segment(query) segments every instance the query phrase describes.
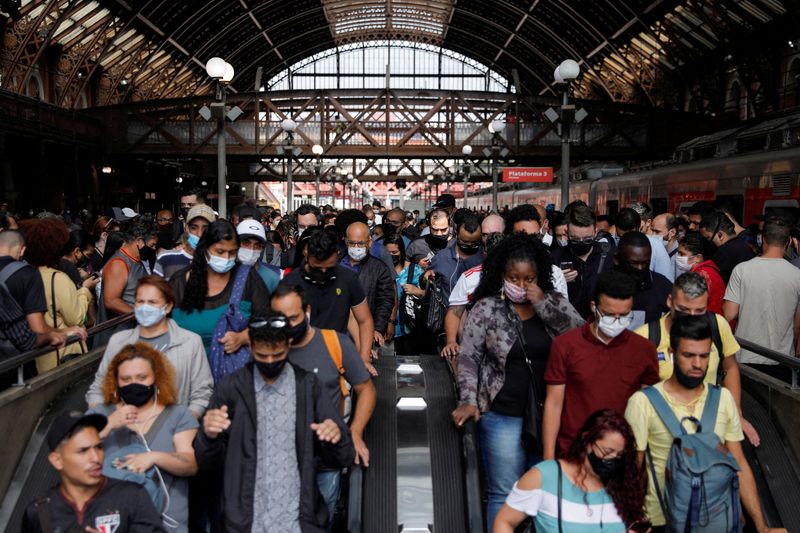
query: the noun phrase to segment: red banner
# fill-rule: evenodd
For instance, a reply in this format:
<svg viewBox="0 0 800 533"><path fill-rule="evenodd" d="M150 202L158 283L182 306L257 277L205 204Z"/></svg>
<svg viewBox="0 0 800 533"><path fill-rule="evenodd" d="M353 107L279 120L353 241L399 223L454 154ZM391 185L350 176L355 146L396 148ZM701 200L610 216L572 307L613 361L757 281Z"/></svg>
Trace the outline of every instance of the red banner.
<svg viewBox="0 0 800 533"><path fill-rule="evenodd" d="M502 181L506 183L530 182L543 183L553 183L553 171L552 167L509 167L503 169Z"/></svg>

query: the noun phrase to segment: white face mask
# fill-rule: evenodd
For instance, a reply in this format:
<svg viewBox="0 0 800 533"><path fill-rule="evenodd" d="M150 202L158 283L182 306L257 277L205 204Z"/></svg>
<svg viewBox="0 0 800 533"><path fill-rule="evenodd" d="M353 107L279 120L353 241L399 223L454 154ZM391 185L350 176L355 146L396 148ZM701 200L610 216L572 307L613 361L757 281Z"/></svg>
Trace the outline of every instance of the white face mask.
<svg viewBox="0 0 800 533"><path fill-rule="evenodd" d="M364 247L348 247L348 256L355 261L361 261L366 257L367 253L367 249Z"/></svg>
<svg viewBox="0 0 800 533"><path fill-rule="evenodd" d="M595 308L595 317L597 321L599 331L608 337L613 339L625 331L632 321L632 316L623 316L618 318L611 316L602 316Z"/></svg>
<svg viewBox="0 0 800 533"><path fill-rule="evenodd" d="M568 239L558 239L557 242L560 247L566 247L568 244Z"/></svg>
<svg viewBox="0 0 800 533"><path fill-rule="evenodd" d="M550 247L553 241L553 236L546 232L542 234L542 241L545 246Z"/></svg>
<svg viewBox="0 0 800 533"><path fill-rule="evenodd" d="M237 256L239 261L244 265L252 266L258 261L261 255L261 251L244 248L239 248Z"/></svg>
<svg viewBox="0 0 800 533"><path fill-rule="evenodd" d="M679 272L684 273L690 271L692 267L689 263L689 256L681 256L679 255L675 257L676 264L676 268Z"/></svg>

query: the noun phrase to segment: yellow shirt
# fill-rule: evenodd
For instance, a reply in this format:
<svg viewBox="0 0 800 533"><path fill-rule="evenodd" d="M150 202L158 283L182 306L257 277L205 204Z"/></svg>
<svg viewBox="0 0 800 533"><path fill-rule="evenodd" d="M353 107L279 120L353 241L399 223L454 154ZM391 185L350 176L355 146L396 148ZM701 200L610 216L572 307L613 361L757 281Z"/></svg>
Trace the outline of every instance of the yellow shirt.
<svg viewBox="0 0 800 533"><path fill-rule="evenodd" d="M666 328L666 314L659 321L661 329L660 343L657 347L657 354L659 365L659 377L662 382L673 375L673 361L669 350L670 346L670 339L669 332ZM716 316L724 357L732 357L741 349L734 336L728 323L723 316L717 314ZM717 371L719 363L719 354L716 346L712 338L712 343L708 369L705 379L705 383L716 384ZM649 324L645 324L633 331L644 338L649 338Z"/></svg>
<svg viewBox="0 0 800 533"><path fill-rule="evenodd" d="M625 413L625 417L631 426L635 437L637 451L644 452L649 446L659 484L663 495L666 464L673 438L648 399L643 392L637 391L629 399ZM714 432L723 442L738 442L744 439L737 407L731 393L726 388L721 388L720 402ZM699 420L702 416L708 392L708 386L705 386L702 395L688 407L674 400L664 390L663 381L653 386L665 399L679 420L691 416ZM655 486L651 478L649 464L645 463L648 474L648 489L646 497L647 514L653 525L658 526L666 524L655 490ZM683 426L689 434L697 432L693 422L686 421Z"/></svg>

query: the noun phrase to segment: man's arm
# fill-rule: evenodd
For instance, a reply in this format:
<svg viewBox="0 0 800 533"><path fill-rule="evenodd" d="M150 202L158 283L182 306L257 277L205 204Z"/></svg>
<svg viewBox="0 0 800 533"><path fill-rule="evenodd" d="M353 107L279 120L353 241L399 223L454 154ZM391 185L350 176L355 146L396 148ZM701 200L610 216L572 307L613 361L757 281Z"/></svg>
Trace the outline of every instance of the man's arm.
<svg viewBox="0 0 800 533"><path fill-rule="evenodd" d="M103 279L102 297L107 310L119 315L121 315L133 312L133 308L121 299L127 282L128 276L127 268L121 260L112 260L105 268Z"/></svg>
<svg viewBox="0 0 800 533"><path fill-rule="evenodd" d="M742 429L749 442L754 446L760 445L760 438L757 431L750 422L745 419L742 412L741 403L741 376L739 366L734 355L722 358L723 370L725 374L722 385L730 391L735 401L742 425Z"/></svg>
<svg viewBox="0 0 800 533"><path fill-rule="evenodd" d="M357 322L359 327L359 344L358 344L360 356L367 366L368 370L372 366L371 362L372 354L372 346L374 334L374 322L366 300L351 308L353 315Z"/></svg>
<svg viewBox="0 0 800 533"><path fill-rule="evenodd" d="M740 494L743 505L753 521L757 531L760 533L768 531L784 531L786 530L768 528L763 516L760 502L754 477L742 449L741 443L737 441L726 441L726 446L736 461L740 469L738 474L740 482Z"/></svg>
<svg viewBox="0 0 800 533"><path fill-rule="evenodd" d="M367 379L366 381L353 386L356 394L356 399L351 430L352 438L356 453L355 458L356 464L362 464L367 468L369 465L369 451L364 442L363 437L363 432L371 417L375 407L377 396L375 387L371 379Z"/></svg>
<svg viewBox="0 0 800 533"><path fill-rule="evenodd" d="M462 317L466 309L466 305L451 305L448 310L445 316L445 321L446 344L441 355L444 357L453 357L457 356L459 352L458 337L458 333Z"/></svg>
<svg viewBox="0 0 800 533"><path fill-rule="evenodd" d="M545 460L551 459L555 459L557 438L559 432L565 394L565 384L558 385L547 385L546 399L544 404L542 429L543 447L544 452L543 455Z"/></svg>
<svg viewBox="0 0 800 533"><path fill-rule="evenodd" d="M728 300L724 300L723 305L723 314L726 320L730 322L738 318L739 310L739 304Z"/></svg>
<svg viewBox="0 0 800 533"><path fill-rule="evenodd" d="M395 306L396 294L396 286L387 268L381 264L381 272L376 284L376 312L374 318L374 330L385 336Z"/></svg>

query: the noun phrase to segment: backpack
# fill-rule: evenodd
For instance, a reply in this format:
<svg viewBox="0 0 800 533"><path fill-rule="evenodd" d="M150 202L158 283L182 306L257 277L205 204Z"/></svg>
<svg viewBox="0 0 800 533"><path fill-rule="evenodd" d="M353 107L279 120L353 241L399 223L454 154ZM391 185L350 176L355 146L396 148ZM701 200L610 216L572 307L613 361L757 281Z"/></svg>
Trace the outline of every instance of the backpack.
<svg viewBox="0 0 800 533"><path fill-rule="evenodd" d="M13 261L0 271L0 304L5 310L5 314L9 317L5 324L9 326L20 320L25 320L25 313L21 306L11 294L8 289L6 282L12 275L27 265L25 261ZM20 354L20 351L6 335L2 328L0 328L0 360L6 359L16 355Z"/></svg>
<svg viewBox="0 0 800 533"><path fill-rule="evenodd" d="M723 368L724 353L723 352L723 345L715 312L706 311L706 315L712 335L712 340L717 349L719 359L717 368L716 385L721 385L725 375ZM658 347L661 342L661 332L660 319L647 323L648 329L648 339Z"/></svg>
<svg viewBox="0 0 800 533"><path fill-rule="evenodd" d="M653 387L644 388L643 392L674 439L670 449L666 466L664 491L659 486L649 447L647 451L650 473L654 482L657 498L667 521L667 531L687 533L738 533L742 531L743 525L738 476L739 467L732 455L722 444L714 431L721 393L720 386L708 385L708 394L700 422L695 417L686 417L679 421L661 394ZM682 424L685 419L693 422L698 430L695 434L688 434Z"/></svg>
<svg viewBox="0 0 800 533"><path fill-rule="evenodd" d="M344 377L345 369L343 365L342 350L336 331L327 329L319 329L329 354L337 369L339 376L339 380L341 395L341 413L344 415L346 411L347 399L349 395L349 390L348 385Z"/></svg>

